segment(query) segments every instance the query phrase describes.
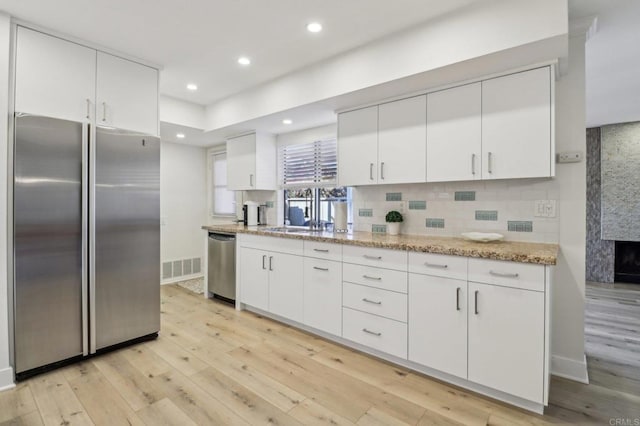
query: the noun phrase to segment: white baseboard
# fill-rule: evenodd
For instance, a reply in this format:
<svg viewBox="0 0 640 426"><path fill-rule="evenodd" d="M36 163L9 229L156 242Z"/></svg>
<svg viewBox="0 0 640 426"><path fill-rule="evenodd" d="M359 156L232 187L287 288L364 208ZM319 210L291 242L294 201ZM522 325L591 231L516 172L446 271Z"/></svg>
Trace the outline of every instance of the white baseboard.
<svg viewBox="0 0 640 426"><path fill-rule="evenodd" d="M556 355L552 355L551 360L551 374L560 377L586 384L589 384L586 356L584 355L582 361L567 358Z"/></svg>
<svg viewBox="0 0 640 426"><path fill-rule="evenodd" d="M8 367L0 370L0 392L15 387L14 380L13 382L14 376L12 367Z"/></svg>
<svg viewBox="0 0 640 426"><path fill-rule="evenodd" d="M161 285L173 284L178 282L195 279L199 278L203 278L204 276L201 272L200 274L196 274L178 277L166 280L161 282Z"/></svg>

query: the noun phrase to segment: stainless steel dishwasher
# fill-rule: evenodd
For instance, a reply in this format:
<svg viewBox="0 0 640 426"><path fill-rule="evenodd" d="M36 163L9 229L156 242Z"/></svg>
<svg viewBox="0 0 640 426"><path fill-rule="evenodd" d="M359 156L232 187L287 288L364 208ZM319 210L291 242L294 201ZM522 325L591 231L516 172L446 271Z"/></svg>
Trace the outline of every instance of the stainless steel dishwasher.
<svg viewBox="0 0 640 426"><path fill-rule="evenodd" d="M236 275L235 271L236 263L235 251L236 243L236 235L232 234L217 232L210 232L208 239L208 277L207 290L212 297L218 298L228 302L235 302L236 296Z"/></svg>

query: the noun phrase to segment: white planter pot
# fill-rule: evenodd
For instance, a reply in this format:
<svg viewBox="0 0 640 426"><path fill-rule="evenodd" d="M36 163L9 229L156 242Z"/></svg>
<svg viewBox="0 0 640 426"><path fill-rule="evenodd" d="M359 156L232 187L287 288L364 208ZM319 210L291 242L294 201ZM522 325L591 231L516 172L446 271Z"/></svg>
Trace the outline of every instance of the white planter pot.
<svg viewBox="0 0 640 426"><path fill-rule="evenodd" d="M387 234L392 235L398 235L400 230L400 227L401 223L399 222L390 222L388 223L387 224Z"/></svg>

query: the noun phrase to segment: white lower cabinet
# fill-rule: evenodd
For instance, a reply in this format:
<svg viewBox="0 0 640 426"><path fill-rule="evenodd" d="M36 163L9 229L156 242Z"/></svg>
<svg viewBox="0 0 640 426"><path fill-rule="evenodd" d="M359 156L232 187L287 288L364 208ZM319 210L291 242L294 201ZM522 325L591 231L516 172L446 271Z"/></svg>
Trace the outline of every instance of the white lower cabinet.
<svg viewBox="0 0 640 426"><path fill-rule="evenodd" d="M389 354L397 357L406 359L407 355L407 324L405 323L348 308L343 308L343 337L352 341Z"/></svg>
<svg viewBox="0 0 640 426"><path fill-rule="evenodd" d="M294 255L279 253L270 253L269 258L269 311L275 314L294 321L303 322L303 257Z"/></svg>
<svg viewBox="0 0 640 426"><path fill-rule="evenodd" d="M342 262L304 257L304 270L303 323L308 326L338 336L342 334Z"/></svg>
<svg viewBox="0 0 640 426"><path fill-rule="evenodd" d="M545 300L544 293L535 291L469 282L468 333L468 380L524 399L542 404L544 400Z"/></svg>
<svg viewBox="0 0 640 426"><path fill-rule="evenodd" d="M295 321L302 322L303 316L303 261L301 256L273 252L243 247L240 250L240 284L242 303L258 308Z"/></svg>
<svg viewBox="0 0 640 426"><path fill-rule="evenodd" d="M463 378L467 379L467 282L455 279L415 274L411 273L409 277L409 293L408 316L409 340L408 359L412 361L437 370Z"/></svg>
<svg viewBox="0 0 640 426"><path fill-rule="evenodd" d="M269 253L265 251L249 248L240 248L240 284L242 303L264 310L268 310L269 306L269 272L267 266Z"/></svg>

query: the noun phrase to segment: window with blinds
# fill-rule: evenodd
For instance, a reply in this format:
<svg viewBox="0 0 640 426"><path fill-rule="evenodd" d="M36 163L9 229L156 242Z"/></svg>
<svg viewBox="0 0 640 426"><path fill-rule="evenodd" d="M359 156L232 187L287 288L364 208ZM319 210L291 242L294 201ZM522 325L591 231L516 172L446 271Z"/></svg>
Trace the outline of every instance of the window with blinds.
<svg viewBox="0 0 640 426"><path fill-rule="evenodd" d="M288 145L279 147L279 160L280 182L281 188L298 188L302 187L306 188L330 186L335 184L337 180L337 143L336 139L329 139L327 140L315 141L311 143Z"/></svg>

